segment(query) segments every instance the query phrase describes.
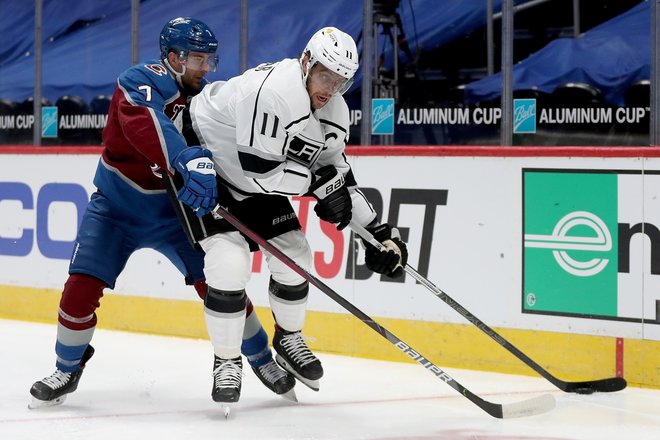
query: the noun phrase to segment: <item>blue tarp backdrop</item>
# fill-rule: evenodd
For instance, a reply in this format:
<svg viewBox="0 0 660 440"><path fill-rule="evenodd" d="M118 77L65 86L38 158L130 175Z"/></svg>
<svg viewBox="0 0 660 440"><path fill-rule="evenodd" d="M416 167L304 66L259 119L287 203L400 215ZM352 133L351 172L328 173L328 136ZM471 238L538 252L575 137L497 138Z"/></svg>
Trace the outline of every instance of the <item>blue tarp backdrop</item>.
<svg viewBox="0 0 660 440"><path fill-rule="evenodd" d="M651 26L649 1L644 1L626 12L586 32L578 38L563 38L555 40L534 54L513 67L513 89L537 89L543 92L550 93L559 85L566 82L582 82L598 87L606 101L620 106L624 104L624 93L628 86L637 81L650 78L650 32ZM500 73L469 84L465 89L465 99L469 102L476 102L493 99L500 96L502 87Z"/></svg>
<svg viewBox="0 0 660 440"><path fill-rule="evenodd" d="M88 101L100 94L112 94L118 74L130 65L131 53L130 0L43 0L43 44L42 95L53 103L62 95L77 95ZM362 29L362 2L354 0L335 0L321 4L305 0L249 1L249 32L248 65L254 66L261 63L299 55L309 37L323 26L331 25L339 27L358 39ZM146 61L158 56L158 35L165 22L177 16L191 16L204 20L217 34L220 44L220 67L217 73L209 75L210 80L226 79L239 73L239 44L240 2L236 0L183 1L177 0L142 0L140 5L139 60ZM484 25L486 21L486 0L410 0L401 2L399 11L411 48L418 44L425 50L433 49ZM6 30L0 37L0 98L6 98L19 102L33 95L34 81L34 1L0 0L0 28ZM388 48L391 60L391 46L383 40L378 46ZM354 87L359 87L362 72L359 70ZM494 0L495 11L500 10L501 0ZM520 4L530 0L516 0Z"/></svg>
<svg viewBox="0 0 660 440"><path fill-rule="evenodd" d="M112 94L118 74L130 65L131 53L130 0L43 0L43 42L42 95L53 103L63 95L78 95L88 102L96 96ZM557 39L514 67L513 89L538 89L547 93L565 81L581 81L597 86L610 103L622 104L624 90L630 83L650 77L650 4L645 1L623 14L573 39ZM249 1L249 21L248 66L299 55L308 39L320 27L331 25L339 27L359 40L362 28L362 2L354 0L335 0L321 4L305 0ZM158 57L158 36L162 27L169 19L179 16L191 16L204 20L216 31L220 44L220 66L218 72L209 75L210 80L226 79L239 74L240 0L181 1L177 0L141 0L139 15L139 60L146 61ZM417 44L424 50L431 50L486 25L486 0L403 0L399 9L404 31L413 49ZM20 102L34 94L34 1L0 0L0 66L0 97ZM501 90L501 76L497 74L469 84L466 88L466 99L473 102L498 98ZM385 48L386 65L391 65L391 44L381 35L378 48ZM360 69L353 87L358 88L362 74ZM501 0L494 0L494 10L500 11ZM523 3L531 0L518 0L514 3ZM402 52L402 62L408 61Z"/></svg>

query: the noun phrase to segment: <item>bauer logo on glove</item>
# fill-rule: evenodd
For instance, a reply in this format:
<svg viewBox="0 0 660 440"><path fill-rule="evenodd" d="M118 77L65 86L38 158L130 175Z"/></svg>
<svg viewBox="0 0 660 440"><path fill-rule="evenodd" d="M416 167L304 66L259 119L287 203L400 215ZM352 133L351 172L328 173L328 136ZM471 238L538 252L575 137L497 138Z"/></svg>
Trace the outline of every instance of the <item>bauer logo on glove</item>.
<svg viewBox="0 0 660 440"><path fill-rule="evenodd" d="M215 174L213 162L203 159L196 159L191 161L187 164L190 171L196 171L203 174L211 174L211 175Z"/></svg>
<svg viewBox="0 0 660 440"><path fill-rule="evenodd" d="M310 186L309 191L316 199L323 199L341 188L346 183L343 175L337 171L335 167L331 166L326 166L317 171L316 179L314 181Z"/></svg>
<svg viewBox="0 0 660 440"><path fill-rule="evenodd" d="M174 164L175 170L183 176L183 187L179 189L177 195L179 200L189 206L200 217L210 212L215 205L217 197L217 185L215 175L214 165L211 152L198 146L192 146L182 150L175 159Z"/></svg>
<svg viewBox="0 0 660 440"><path fill-rule="evenodd" d="M325 190L325 194L326 196L332 193L341 188L344 184L345 183L344 178L342 174L338 173L338 178L326 185Z"/></svg>
<svg viewBox="0 0 660 440"><path fill-rule="evenodd" d="M309 186L308 194L313 196L317 200L317 204L314 209L319 218L325 221L338 224L337 229L342 230L348 225L352 217L352 203L350 194L345 184L344 176L332 165L328 165L319 169L315 172L316 180Z"/></svg>

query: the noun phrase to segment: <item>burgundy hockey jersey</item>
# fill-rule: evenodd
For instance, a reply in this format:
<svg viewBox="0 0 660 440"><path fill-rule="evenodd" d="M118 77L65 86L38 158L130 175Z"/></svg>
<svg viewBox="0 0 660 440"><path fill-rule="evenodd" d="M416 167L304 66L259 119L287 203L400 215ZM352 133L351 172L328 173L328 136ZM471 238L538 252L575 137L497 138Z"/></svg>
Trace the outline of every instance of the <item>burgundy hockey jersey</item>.
<svg viewBox="0 0 660 440"><path fill-rule="evenodd" d="M173 175L172 163L179 152L186 147L186 143L172 121L186 106L191 97L183 92L163 64L159 60L130 67L118 77L116 89L112 98L106 127L103 132L104 151L93 183L102 191L109 191L108 180L118 177L135 189L144 193L164 192L165 185L160 177L163 170Z"/></svg>

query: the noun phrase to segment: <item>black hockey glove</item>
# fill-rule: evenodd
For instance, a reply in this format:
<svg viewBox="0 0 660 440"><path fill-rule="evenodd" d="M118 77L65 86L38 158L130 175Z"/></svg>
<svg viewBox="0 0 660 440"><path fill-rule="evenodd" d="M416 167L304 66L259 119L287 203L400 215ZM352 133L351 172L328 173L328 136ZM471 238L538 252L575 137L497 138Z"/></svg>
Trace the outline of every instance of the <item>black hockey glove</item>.
<svg viewBox="0 0 660 440"><path fill-rule="evenodd" d="M386 223L367 229L374 237L374 238L385 246L386 251L380 251L369 243L365 242L365 262L367 267L373 271L387 276L393 278L398 278L403 274L405 266L407 262L408 254L406 244L400 239L400 234L397 228L392 228Z"/></svg>
<svg viewBox="0 0 660 440"><path fill-rule="evenodd" d="M350 194L345 184L344 176L332 165L327 165L316 171L314 181L310 186L307 194L312 196L318 201L314 209L319 218L331 223L338 223L337 229L342 230L349 224L352 217L352 204Z"/></svg>

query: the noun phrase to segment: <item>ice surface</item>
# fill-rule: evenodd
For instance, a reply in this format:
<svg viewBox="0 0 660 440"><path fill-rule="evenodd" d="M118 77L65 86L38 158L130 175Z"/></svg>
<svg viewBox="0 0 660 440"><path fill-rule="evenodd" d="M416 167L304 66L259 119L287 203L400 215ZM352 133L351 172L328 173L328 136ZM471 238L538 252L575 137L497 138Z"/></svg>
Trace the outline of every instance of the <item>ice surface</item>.
<svg viewBox="0 0 660 440"><path fill-rule="evenodd" d="M660 391L632 388L610 394L576 395L563 393L541 378L498 374L443 368L464 386L487 400L500 403L520 401L548 391L557 398L557 407L549 413L526 418L503 420L493 418L420 366L412 363L385 362L345 357L320 353L325 372L318 394L299 383L296 387L299 404L284 400L265 388L248 367L244 369L243 389L240 402L233 407L229 419L225 419L222 408L210 398L212 354L210 342L205 341L97 330L93 342L96 352L83 375L78 389L61 406L32 410L27 408L31 383L54 372L55 326L0 319L0 440L37 439L87 440L176 439L251 439L415 439L528 440L555 439L606 440L611 439L660 440Z"/></svg>

